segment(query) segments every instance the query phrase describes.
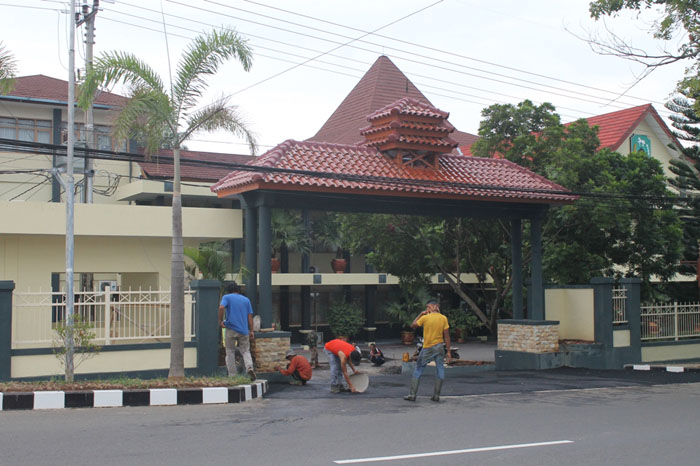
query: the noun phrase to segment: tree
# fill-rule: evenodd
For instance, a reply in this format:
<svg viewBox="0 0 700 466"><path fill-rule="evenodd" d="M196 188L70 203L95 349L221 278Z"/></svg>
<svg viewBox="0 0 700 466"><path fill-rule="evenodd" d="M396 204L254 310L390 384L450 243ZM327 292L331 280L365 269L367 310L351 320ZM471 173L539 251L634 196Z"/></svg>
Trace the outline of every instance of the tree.
<svg viewBox="0 0 700 466"><path fill-rule="evenodd" d="M14 84L14 80L17 71L15 57L0 43L0 94L6 94L12 91Z"/></svg>
<svg viewBox="0 0 700 466"><path fill-rule="evenodd" d="M590 39L589 43L597 53L622 57L646 65L646 72L638 79L642 79L655 68L677 62L689 60L691 64L686 70L685 79L681 82L681 86L691 88L696 91L700 90L700 65L697 60L700 55L700 3L696 0L597 0L590 3L589 10L592 18L598 20L607 16L615 16L624 10L631 10L640 12L644 10L658 10L663 7L663 12L654 24L653 33L654 37L661 40L668 40L675 39L678 45L676 50L666 50L656 53L650 53L636 48L611 32L607 40Z"/></svg>
<svg viewBox="0 0 700 466"><path fill-rule="evenodd" d="M681 148L682 154L681 160L671 160L670 170L677 176L669 182L686 196L686 203L680 207L680 214L683 221L683 236L684 246L683 259L688 262L697 260L699 251L700 230L700 120L695 106L697 93L686 89L680 91L673 99L666 104L667 108L675 113L670 118L675 129L674 133L676 137L693 145ZM699 273L692 267L685 265L681 267L681 271L686 274Z"/></svg>
<svg viewBox="0 0 700 466"><path fill-rule="evenodd" d="M230 259L231 254L224 250L224 246L223 242L214 242L201 245L198 247L184 247L184 255L192 261L192 266L186 264L185 268L191 276L196 277L198 272L201 273L203 279L213 279L222 282L225 280L227 271L227 259Z"/></svg>
<svg viewBox="0 0 700 466"><path fill-rule="evenodd" d="M230 105L226 97L200 107L200 100L208 87L207 78L216 73L221 65L229 59L236 58L247 72L250 68L252 53L245 40L230 28L195 37L186 49L178 65L174 79L168 91L157 73L144 61L131 54L117 51L106 53L97 58L80 91L80 105L86 107L99 86L109 86L121 82L130 87L130 97L115 119L114 136L120 139L134 138L144 146L147 155L155 153L159 148L166 146L173 148L174 160L174 178L172 204L171 314L171 352L169 377L176 378L184 377L184 262L182 232L182 206L180 186L180 151L182 144L198 131L226 130L247 140L252 152L256 150L255 139L244 123L235 106Z"/></svg>
<svg viewBox="0 0 700 466"><path fill-rule="evenodd" d="M642 277L648 294L652 277L667 279L676 272L680 252L681 228L677 214L665 199L674 195L667 189L661 163L641 152L624 156L606 149L598 150L597 128L590 128L586 120L579 120L564 127L553 115L553 107L549 104L534 106L529 100L517 105L495 105L486 110L479 132L481 139L473 145L473 154L483 156L500 156L525 166L574 192L589 193L600 197L584 196L573 205L551 209L543 233L545 278L560 283L584 283L595 275ZM499 130L504 122L520 122L517 129L503 135Z"/></svg>

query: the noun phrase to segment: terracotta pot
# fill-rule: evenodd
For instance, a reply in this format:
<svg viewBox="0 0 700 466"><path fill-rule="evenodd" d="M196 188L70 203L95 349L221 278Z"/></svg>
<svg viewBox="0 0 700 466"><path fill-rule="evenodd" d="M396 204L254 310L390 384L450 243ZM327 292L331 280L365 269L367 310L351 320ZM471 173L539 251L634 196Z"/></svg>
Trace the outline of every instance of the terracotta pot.
<svg viewBox="0 0 700 466"><path fill-rule="evenodd" d="M280 268L280 260L276 258L271 258L271 272L274 273L278 273Z"/></svg>
<svg viewBox="0 0 700 466"><path fill-rule="evenodd" d="M412 345L414 341L415 335L413 331L402 331L401 334L402 343L405 345Z"/></svg>
<svg viewBox="0 0 700 466"><path fill-rule="evenodd" d="M334 272L337 273L344 273L345 270L347 265L347 261L344 259L340 259L336 258L331 261L331 266Z"/></svg>

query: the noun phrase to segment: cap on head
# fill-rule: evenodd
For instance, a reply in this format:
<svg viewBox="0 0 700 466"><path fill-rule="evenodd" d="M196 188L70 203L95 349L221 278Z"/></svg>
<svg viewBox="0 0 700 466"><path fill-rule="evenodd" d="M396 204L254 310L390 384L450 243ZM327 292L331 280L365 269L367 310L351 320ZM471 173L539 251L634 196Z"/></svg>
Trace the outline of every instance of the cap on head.
<svg viewBox="0 0 700 466"><path fill-rule="evenodd" d="M426 305L438 305L438 301L434 299L431 299L427 301Z"/></svg>
<svg viewBox="0 0 700 466"><path fill-rule="evenodd" d="M287 350L285 357L286 358L288 358L296 356L296 354L293 350L289 349L291 350Z"/></svg>

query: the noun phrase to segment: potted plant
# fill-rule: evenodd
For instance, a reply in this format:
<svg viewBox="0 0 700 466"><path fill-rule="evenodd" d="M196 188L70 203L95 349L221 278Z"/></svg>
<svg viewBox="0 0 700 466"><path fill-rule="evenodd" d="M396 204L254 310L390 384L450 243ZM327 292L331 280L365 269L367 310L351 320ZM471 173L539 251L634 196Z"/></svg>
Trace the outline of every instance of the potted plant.
<svg viewBox="0 0 700 466"><path fill-rule="evenodd" d="M347 302L341 299L337 299L331 305L328 310L328 323L333 334L337 338L348 340L360 330L365 321L362 308L355 302Z"/></svg>
<svg viewBox="0 0 700 466"><path fill-rule="evenodd" d="M446 310L445 314L448 318L449 325L456 330L457 342L462 343L467 336L483 326L483 323L472 313L459 308Z"/></svg>
<svg viewBox="0 0 700 466"><path fill-rule="evenodd" d="M271 215L271 269L273 273L278 273L280 264L277 254L284 246L289 251L295 251L303 254L311 252L311 246L309 238L303 224L299 213L286 210L277 209L273 209Z"/></svg>
<svg viewBox="0 0 700 466"><path fill-rule="evenodd" d="M418 287L415 291L403 290L400 298L396 300L389 302L384 311L397 323L402 327L401 335L403 344L408 345L412 344L415 336L414 329L411 328L411 324L418 314L426 309L427 302L432 298L428 292L424 287Z"/></svg>
<svg viewBox="0 0 700 466"><path fill-rule="evenodd" d="M314 221L314 239L324 247L334 250L336 257L331 260L331 267L335 273L344 273L348 264L344 256L344 251L346 240L342 223L341 214L325 212Z"/></svg>

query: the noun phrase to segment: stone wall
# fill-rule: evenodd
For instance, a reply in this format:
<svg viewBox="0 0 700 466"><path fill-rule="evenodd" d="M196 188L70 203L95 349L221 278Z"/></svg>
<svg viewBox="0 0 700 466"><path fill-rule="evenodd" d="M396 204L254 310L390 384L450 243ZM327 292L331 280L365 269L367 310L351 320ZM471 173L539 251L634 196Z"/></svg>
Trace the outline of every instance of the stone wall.
<svg viewBox="0 0 700 466"><path fill-rule="evenodd" d="M271 332L269 333L256 333L255 342L252 349L253 357L255 361L255 370L258 372L275 372L275 366L285 367L287 363L285 357L286 353L290 348L290 332Z"/></svg>
<svg viewBox="0 0 700 466"><path fill-rule="evenodd" d="M498 325L498 349L504 351L516 351L541 354L542 353L550 353L559 351L559 321L554 321L501 320Z"/></svg>

